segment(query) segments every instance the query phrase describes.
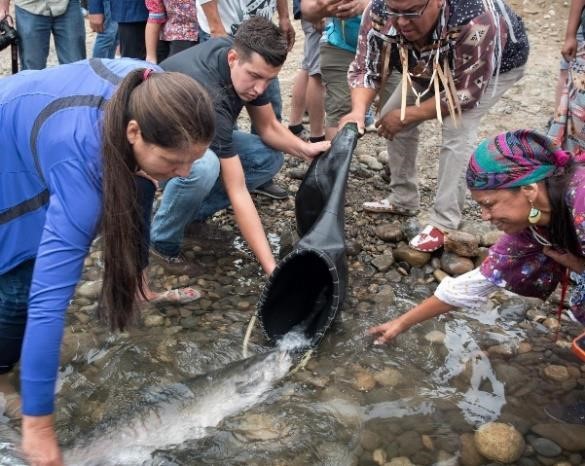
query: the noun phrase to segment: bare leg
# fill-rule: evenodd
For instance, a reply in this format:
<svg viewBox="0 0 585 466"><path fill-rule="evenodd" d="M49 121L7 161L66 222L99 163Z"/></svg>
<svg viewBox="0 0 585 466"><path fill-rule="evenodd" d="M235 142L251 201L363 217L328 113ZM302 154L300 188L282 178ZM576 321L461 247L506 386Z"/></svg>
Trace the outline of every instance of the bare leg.
<svg viewBox="0 0 585 466"><path fill-rule="evenodd" d="M324 133L324 118L325 114L324 107L324 99L325 91L321 81L321 76L317 74L308 77L308 81L306 95L307 110L309 115L310 127L310 133L311 137L321 137Z"/></svg>
<svg viewBox="0 0 585 466"><path fill-rule="evenodd" d="M309 77L307 70L299 69L295 77L291 97L291 111L289 119L289 126L294 126L302 123L302 119L305 109L306 96Z"/></svg>

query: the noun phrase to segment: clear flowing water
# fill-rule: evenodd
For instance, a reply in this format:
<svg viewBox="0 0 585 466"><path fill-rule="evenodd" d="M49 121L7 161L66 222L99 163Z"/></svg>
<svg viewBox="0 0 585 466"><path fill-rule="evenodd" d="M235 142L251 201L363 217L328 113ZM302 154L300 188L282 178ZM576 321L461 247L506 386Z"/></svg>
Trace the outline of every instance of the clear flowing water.
<svg viewBox="0 0 585 466"><path fill-rule="evenodd" d="M226 307L197 313L197 327L189 329L176 325L137 329L113 336L98 326L91 334L73 332L66 343L58 385L57 427L68 465L346 465L371 464L373 452L382 449L387 457L406 456L415 464L456 464L460 451L460 434L472 433L478 425L494 420L528 426L545 420L541 405L562 393L557 385L544 380L539 370L548 354L542 341L550 341L549 334L536 335L533 351L518 355L517 347L527 334L519 322L502 317L511 308L526 305L506 298L477 313L459 311L415 327L386 346L374 346L366 329L400 314L420 300L416 287L396 285L397 302L389 306L349 299L342 314L304 367L297 367L301 355L290 357L285 354L305 345L301 335L292 333L282 340L277 351L251 365L241 362L242 342L251 311L237 311L233 294L219 300ZM23 464L16 451L17 435L12 431L0 431L0 464L14 466ZM255 328L248 348L251 354L268 354L260 329ZM489 352L492 347L511 348L509 355L499 356Z"/></svg>

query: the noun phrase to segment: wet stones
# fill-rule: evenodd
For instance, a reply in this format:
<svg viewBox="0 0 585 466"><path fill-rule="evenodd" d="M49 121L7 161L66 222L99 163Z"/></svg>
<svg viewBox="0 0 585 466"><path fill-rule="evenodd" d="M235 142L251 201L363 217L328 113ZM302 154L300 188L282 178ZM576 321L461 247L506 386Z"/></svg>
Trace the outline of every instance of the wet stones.
<svg viewBox="0 0 585 466"><path fill-rule="evenodd" d="M474 435L470 433L463 433L459 438L460 457L459 459L462 466L479 466L485 461L484 457L480 455L475 445Z"/></svg>
<svg viewBox="0 0 585 466"><path fill-rule="evenodd" d="M455 254L449 252L445 252L441 257L441 267L447 274L457 276L469 272L475 268L473 261L466 257L462 257Z"/></svg>
<svg viewBox="0 0 585 466"><path fill-rule="evenodd" d="M411 248L406 244L400 244L394 251L394 256L397 261L403 261L414 267L422 267L428 263L431 258L431 254L429 253L418 251Z"/></svg>
<svg viewBox="0 0 585 466"><path fill-rule="evenodd" d="M445 237L444 247L445 251L453 253L457 255L470 258L478 255L479 241L475 235L464 231L453 231L448 233Z"/></svg>
<svg viewBox="0 0 585 466"><path fill-rule="evenodd" d="M392 223L388 223L379 225L374 229L376 236L384 241L393 243L397 243L403 239L403 234L401 225L397 222Z"/></svg>
<svg viewBox="0 0 585 466"><path fill-rule="evenodd" d="M370 263L380 272L387 272L394 263L394 257L391 252L392 251L388 251L382 255L375 257Z"/></svg>
<svg viewBox="0 0 585 466"><path fill-rule="evenodd" d="M83 283L78 287L77 291L77 295L90 300L94 300L98 298L102 287L102 283L101 279L96 281L87 281Z"/></svg>
<svg viewBox="0 0 585 466"><path fill-rule="evenodd" d="M543 372L545 377L556 382L564 382L570 379L570 375L568 370L565 366L555 365L551 364L544 368Z"/></svg>
<svg viewBox="0 0 585 466"><path fill-rule="evenodd" d="M549 439L558 445L563 449L572 452L579 452L585 450L585 426L579 425L552 423L548 423L544 424L537 424L532 426L531 430L540 436Z"/></svg>
<svg viewBox="0 0 585 466"><path fill-rule="evenodd" d="M377 293L373 296L372 301L377 304L384 306L389 306L395 303L395 295L394 291L391 286L384 285L379 288Z"/></svg>
<svg viewBox="0 0 585 466"><path fill-rule="evenodd" d="M399 370L392 368L384 368L383 370L374 374L374 378L381 386L386 387L395 387L401 384L403 380L403 376Z"/></svg>
<svg viewBox="0 0 585 466"><path fill-rule="evenodd" d="M562 449L554 442L548 439L536 437L529 435L527 439L530 445L533 447L537 454L541 455L548 458L553 458L558 456L562 453Z"/></svg>
<svg viewBox="0 0 585 466"><path fill-rule="evenodd" d="M433 344L442 345L444 342L446 336L443 332L436 330L432 330L425 335L425 340Z"/></svg>
<svg viewBox="0 0 585 466"><path fill-rule="evenodd" d="M481 455L489 459L503 463L512 463L518 460L521 456L525 447L525 442L523 437L515 428L510 425L496 422L491 422L480 426L475 433L474 440L476 448Z"/></svg>

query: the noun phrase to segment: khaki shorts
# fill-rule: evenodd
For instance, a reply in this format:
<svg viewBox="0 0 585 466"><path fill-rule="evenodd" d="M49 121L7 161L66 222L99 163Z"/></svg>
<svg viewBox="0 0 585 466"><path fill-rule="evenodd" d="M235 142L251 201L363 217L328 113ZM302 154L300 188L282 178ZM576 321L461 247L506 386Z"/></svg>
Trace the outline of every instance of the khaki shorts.
<svg viewBox="0 0 585 466"><path fill-rule="evenodd" d="M348 51L325 43L320 43L320 49L321 71L322 82L325 87L326 93L325 103L326 119L326 127L336 127L341 118L351 112L351 95L347 77L348 69L354 58L354 53ZM380 94L380 103L379 108L381 108L399 82L401 77L399 73L393 73L388 79L385 87Z"/></svg>

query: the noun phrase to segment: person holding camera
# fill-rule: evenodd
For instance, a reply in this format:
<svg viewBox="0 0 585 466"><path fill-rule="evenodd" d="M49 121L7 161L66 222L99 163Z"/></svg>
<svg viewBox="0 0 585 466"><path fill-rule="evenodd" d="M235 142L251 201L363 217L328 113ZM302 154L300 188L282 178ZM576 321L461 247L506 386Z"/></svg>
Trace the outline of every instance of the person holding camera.
<svg viewBox="0 0 585 466"><path fill-rule="evenodd" d="M23 451L33 466L63 466L53 422L55 386L66 310L73 295L92 241L100 229L103 241L104 273L98 314L115 330L125 329L135 318L138 303L149 299L152 294L143 280L143 272L148 260L148 224L157 181L188 174L192 165L207 149L215 131L215 120L211 101L204 88L191 78L181 73L157 72L147 63L129 59L107 60L94 59L33 72L23 73L3 79L0 88L0 137L3 155L0 159L0 390L5 391L9 373L21 356L22 434Z"/></svg>
<svg viewBox="0 0 585 466"><path fill-rule="evenodd" d="M79 0L15 0L15 10L16 28L20 34L19 47L21 66L22 70L38 70L46 67L50 44L50 37L52 32L59 63L64 64L75 62L86 58L85 33L85 26ZM10 0L0 0L0 22L8 15Z"/></svg>

